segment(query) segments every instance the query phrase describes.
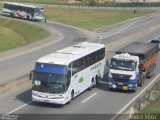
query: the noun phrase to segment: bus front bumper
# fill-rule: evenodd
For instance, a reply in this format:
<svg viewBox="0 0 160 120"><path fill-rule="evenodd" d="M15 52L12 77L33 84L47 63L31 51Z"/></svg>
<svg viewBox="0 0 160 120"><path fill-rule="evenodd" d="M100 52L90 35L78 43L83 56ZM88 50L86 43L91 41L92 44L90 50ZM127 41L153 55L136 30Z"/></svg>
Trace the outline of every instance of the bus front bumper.
<svg viewBox="0 0 160 120"><path fill-rule="evenodd" d="M66 102L64 98L62 99L52 99L44 98L32 95L32 101L41 102L46 103L59 104L63 105L67 103Z"/></svg>
<svg viewBox="0 0 160 120"><path fill-rule="evenodd" d="M40 102L47 103L59 104L63 105L67 103L67 102L66 98L62 95L54 95L46 93L42 93L37 91L32 91L32 101Z"/></svg>

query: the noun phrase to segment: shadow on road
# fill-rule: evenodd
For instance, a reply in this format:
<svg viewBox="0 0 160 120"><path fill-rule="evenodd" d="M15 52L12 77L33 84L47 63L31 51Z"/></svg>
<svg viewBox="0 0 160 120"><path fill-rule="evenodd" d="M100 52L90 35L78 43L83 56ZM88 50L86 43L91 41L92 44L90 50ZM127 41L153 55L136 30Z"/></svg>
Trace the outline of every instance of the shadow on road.
<svg viewBox="0 0 160 120"><path fill-rule="evenodd" d="M30 103L32 101L32 96L31 98L32 93L31 89L29 89L25 91L16 96L16 100L20 101L24 103L29 103L31 104L29 105L35 106L46 107L50 108L48 107L53 108L60 108L64 106L62 105L60 105L48 103L34 102Z"/></svg>
<svg viewBox="0 0 160 120"><path fill-rule="evenodd" d="M31 100L31 89L29 89L25 91L16 96L16 100L18 100L24 103L29 103Z"/></svg>
<svg viewBox="0 0 160 120"><path fill-rule="evenodd" d="M64 105L60 105L56 104L48 103L34 102L33 101L30 105L39 107L52 108L60 108L64 107Z"/></svg>

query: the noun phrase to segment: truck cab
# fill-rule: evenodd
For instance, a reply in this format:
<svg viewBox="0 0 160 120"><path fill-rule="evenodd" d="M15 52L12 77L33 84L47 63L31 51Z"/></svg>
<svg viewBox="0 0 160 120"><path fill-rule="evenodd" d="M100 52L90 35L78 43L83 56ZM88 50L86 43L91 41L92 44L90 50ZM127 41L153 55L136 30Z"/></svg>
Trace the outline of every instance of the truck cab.
<svg viewBox="0 0 160 120"><path fill-rule="evenodd" d="M110 89L114 89L127 90L131 90L135 91L137 87L137 81L139 77L139 57L137 56L131 55L127 53L120 53L122 54L117 54L113 56L110 62L108 78L108 85Z"/></svg>

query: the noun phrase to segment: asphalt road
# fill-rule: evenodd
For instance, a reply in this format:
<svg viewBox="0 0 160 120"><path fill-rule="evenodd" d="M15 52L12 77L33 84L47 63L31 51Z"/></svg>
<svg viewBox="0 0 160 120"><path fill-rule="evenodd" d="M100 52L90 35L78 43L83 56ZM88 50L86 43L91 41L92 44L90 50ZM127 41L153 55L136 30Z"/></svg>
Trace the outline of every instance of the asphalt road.
<svg viewBox="0 0 160 120"><path fill-rule="evenodd" d="M0 113L28 114L38 114L40 115L36 115L36 119L44 118L40 114L77 114L74 116L72 115L72 117L64 115L58 115L65 119L83 119L83 116L87 119L92 119L90 118L96 119L96 117L104 119L107 118L106 114L116 114L130 101L141 91L160 73L160 59L157 64L157 70L156 74L152 79L148 79L145 83L143 87L139 88L135 93L130 92L118 91L110 91L106 86L106 82L102 81L99 86L90 91L86 91L74 99L71 104L63 106L56 105L52 104L39 103L31 102L31 85L29 85L5 95L0 96ZM108 48L106 52L107 58L110 58L113 54L115 50L131 42L136 41L141 41L146 42L156 36L160 35L160 14L155 14L144 18L136 19L135 20L120 24L115 26L111 26L106 28L102 28L96 31L100 38L99 42L106 44L106 48ZM76 31L72 29L66 31L62 31L66 29L61 26L49 23L48 25L53 27L58 30L63 30L61 31L65 33L69 33L64 36L64 40L53 46L53 45L43 49L40 52L36 51L32 53L23 55L17 59L13 58L12 62L10 64L5 61L0 65L8 64L8 69L16 67L21 71L21 68L26 69L24 66L30 66L26 72L33 67L33 63L38 57L48 53L53 50L57 49L62 48L76 42L72 40L82 36L74 36L72 32ZM31 63L26 63L22 60L31 61ZM86 116L80 114L91 114L93 115ZM104 114L99 116L96 114ZM108 117L110 118L112 116L112 115Z"/></svg>

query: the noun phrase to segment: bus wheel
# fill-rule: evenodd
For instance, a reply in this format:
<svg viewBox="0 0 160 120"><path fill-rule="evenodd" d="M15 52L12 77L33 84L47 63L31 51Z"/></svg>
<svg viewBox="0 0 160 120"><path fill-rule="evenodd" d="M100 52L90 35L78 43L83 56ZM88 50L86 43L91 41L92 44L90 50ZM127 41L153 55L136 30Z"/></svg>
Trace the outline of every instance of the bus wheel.
<svg viewBox="0 0 160 120"><path fill-rule="evenodd" d="M14 17L13 13L11 11L10 16L13 17Z"/></svg>
<svg viewBox="0 0 160 120"><path fill-rule="evenodd" d="M93 87L96 87L97 83L97 79L94 79Z"/></svg>
<svg viewBox="0 0 160 120"><path fill-rule="evenodd" d="M70 95L70 101L69 99L68 104L70 104L73 99L74 95L74 92L73 89Z"/></svg>
<svg viewBox="0 0 160 120"><path fill-rule="evenodd" d="M96 84L97 86L99 83L100 77L97 76L97 74L95 78Z"/></svg>
<svg viewBox="0 0 160 120"><path fill-rule="evenodd" d="M27 16L27 20L30 20L30 16L28 14Z"/></svg>

